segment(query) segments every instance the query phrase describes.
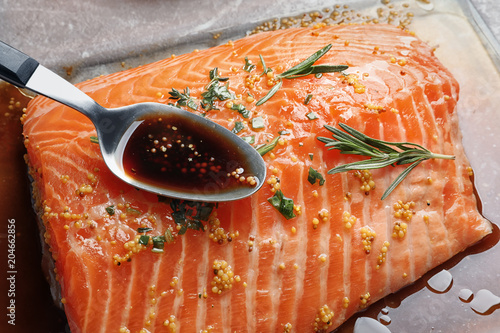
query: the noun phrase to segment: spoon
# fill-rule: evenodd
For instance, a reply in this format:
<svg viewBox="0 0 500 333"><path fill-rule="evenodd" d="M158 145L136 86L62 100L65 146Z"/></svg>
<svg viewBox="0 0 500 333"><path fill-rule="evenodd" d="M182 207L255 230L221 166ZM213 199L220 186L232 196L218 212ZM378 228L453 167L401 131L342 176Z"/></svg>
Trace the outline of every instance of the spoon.
<svg viewBox="0 0 500 333"><path fill-rule="evenodd" d="M235 134L223 127L205 118L173 106L149 102L108 109L100 105L83 92L67 81L22 52L0 41L0 78L20 88L25 88L66 105L80 112L89 118L95 126L102 156L108 168L118 177L134 187L168 197L196 201L218 202L236 200L249 196L254 193L262 186L266 173L266 166L260 154L251 146ZM197 175L203 187L174 186L135 175L124 167L124 155L130 138L134 137L134 133L152 116L164 119L167 126L169 119L174 119L188 125L188 129L200 138L200 144L204 140L216 139L224 143L224 152L231 153L230 158L221 161L218 172L212 171ZM253 177L252 185L236 181L227 173L233 170L225 170L228 165ZM135 161L144 164L152 164L148 161ZM134 151L127 157L134 158ZM186 181L193 176L185 175ZM233 186L225 186L232 181ZM191 132L185 136L190 138Z"/></svg>

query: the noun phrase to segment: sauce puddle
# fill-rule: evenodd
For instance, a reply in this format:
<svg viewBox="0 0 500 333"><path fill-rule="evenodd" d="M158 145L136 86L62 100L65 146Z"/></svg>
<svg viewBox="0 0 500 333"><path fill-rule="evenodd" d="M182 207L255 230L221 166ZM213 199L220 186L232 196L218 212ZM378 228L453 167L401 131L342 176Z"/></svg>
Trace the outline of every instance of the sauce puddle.
<svg viewBox="0 0 500 333"><path fill-rule="evenodd" d="M145 117L129 138L123 153L123 167L126 174L132 178L150 185L186 192L211 194L234 189L240 186L256 186L259 181L251 168L247 156L233 143L229 141L216 131L202 132L191 121L175 114L159 115Z"/></svg>

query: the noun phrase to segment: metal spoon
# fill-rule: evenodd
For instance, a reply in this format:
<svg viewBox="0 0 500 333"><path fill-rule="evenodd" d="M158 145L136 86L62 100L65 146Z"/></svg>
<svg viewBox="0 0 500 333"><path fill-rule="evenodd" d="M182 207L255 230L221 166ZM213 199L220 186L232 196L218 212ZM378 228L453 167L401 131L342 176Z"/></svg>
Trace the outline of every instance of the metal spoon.
<svg viewBox="0 0 500 333"><path fill-rule="evenodd" d="M249 196L257 191L263 183L266 173L266 166L260 154L251 146L229 130L207 119L176 107L158 103L141 103L117 108L107 109L100 105L83 92L61 77L38 63L37 61L14 48L0 41L0 78L20 88L25 88L66 105L82 113L92 121L96 129L101 152L104 160L109 169L118 177L127 183L144 190L164 196L188 200L213 202L237 200ZM141 123L141 119L149 114L175 114L186 118L195 124L201 133L216 133L220 136L246 157L248 168L256 178L258 184L254 186L243 185L234 187L230 190L212 191L194 191L182 190L149 184L138 180L126 174L123 167L123 152L132 131Z"/></svg>

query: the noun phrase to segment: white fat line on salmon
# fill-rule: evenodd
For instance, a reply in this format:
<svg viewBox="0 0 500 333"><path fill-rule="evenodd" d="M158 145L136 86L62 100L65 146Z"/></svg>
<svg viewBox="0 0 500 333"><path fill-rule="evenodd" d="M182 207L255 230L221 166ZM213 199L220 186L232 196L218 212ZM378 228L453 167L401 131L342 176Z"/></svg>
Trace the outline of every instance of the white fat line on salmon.
<svg viewBox="0 0 500 333"><path fill-rule="evenodd" d="M111 310L110 308L112 301L112 296L110 291L113 290L113 285L112 283L115 270L116 266L112 263L110 264L111 270L110 268L107 272L107 287L104 289L108 291L109 295L107 296L108 300L106 303L105 308L102 315L102 322L104 323L108 323L109 319L108 318ZM104 247L103 250L104 253L112 253L111 245L107 242L101 242L99 245L102 247ZM106 328L105 325L101 325L101 332L104 333L106 332Z"/></svg>
<svg viewBox="0 0 500 333"><path fill-rule="evenodd" d="M426 103L426 107L421 109L427 112L424 114L419 113L421 112L416 112L415 115L417 117L422 137L422 146L427 147L432 151L437 151L442 152L442 147L436 148L432 138L428 138L427 131L426 132L423 118L426 118L426 122L429 122L429 118L433 120L431 125L435 131L440 131L440 126L436 126L434 115L428 111L432 110L431 106L428 101L427 95L423 93L419 96ZM431 239L428 226L427 228L425 228L426 234L427 246L426 253L427 251L426 267L431 267L432 257L432 248ZM424 188L423 199L427 198L431 191L433 191L433 187L429 186L425 186ZM415 96L411 95L412 100L412 104L415 110L419 110L418 106L415 101ZM414 269L410 273L410 281L416 280ZM421 166L422 168L427 169L427 166L424 162ZM408 231L411 232L410 228ZM411 250L413 253L413 248Z"/></svg>
<svg viewBox="0 0 500 333"><path fill-rule="evenodd" d="M433 130L436 134L436 137L431 138L431 143L432 141L439 147L435 150L444 153L445 151L445 139L443 134L443 130L442 125L438 124L437 120L435 116L435 103L431 103L428 99L427 95L423 93L423 99L426 104L426 108L425 109L430 111L427 118L433 120ZM447 255L451 255L451 249L449 246L450 243L448 231L444 223L445 219L445 213L442 205L437 206L437 203L434 203L433 208L436 212L440 215L438 219L445 235L445 244L448 244L448 251ZM438 184L440 185L444 185L444 180L435 180L439 182L434 182L433 178L429 178L430 182L432 182L431 191L438 191L443 192L444 186L437 188ZM436 160L435 163L444 163L444 161L440 160ZM448 116L446 121L450 121L448 113L447 116ZM441 208L439 212L436 211Z"/></svg>
<svg viewBox="0 0 500 333"><path fill-rule="evenodd" d="M84 251L79 246L80 240L75 237L76 233L75 231L70 229L72 231L68 233L68 242L71 248L68 252L68 257L72 257L69 254L72 252L79 253L78 255L74 255L74 260L78 260L80 262L77 264L73 264L76 266L85 267L85 264L83 262L83 257L80 253ZM85 317L84 324L83 322L84 332L89 322L89 315L92 311L92 300L97 296L93 296L94 292L98 294L98 290L93 289L89 287L88 297L86 302L81 302L85 304L85 305L80 304L78 305L86 308ZM90 280L91 282L90 274L88 270L81 270L80 273L84 275L85 285L91 285ZM60 280L61 287L65 285L66 281ZM71 287L76 287L67 285L63 288L71 290ZM72 283L72 281L68 281L68 284ZM103 296L107 297L108 295Z"/></svg>
<svg viewBox="0 0 500 333"><path fill-rule="evenodd" d="M344 297L348 297L349 300L353 299L353 295L351 295L350 284L351 276L350 278L351 266L351 237L349 231L343 228L342 240L343 250L343 275ZM347 193L350 189L348 184L348 180L347 173L342 173L341 175L342 189L343 193ZM344 212L350 212L350 204L349 200L344 200ZM343 307L341 315L342 319L346 318L346 314L347 308ZM354 295L355 298L359 297L358 295Z"/></svg>
<svg viewBox="0 0 500 333"><path fill-rule="evenodd" d="M391 242L392 239L393 213L391 202L389 199L384 201L385 205L383 207L385 219L382 225L385 226L385 233L380 232L379 241L376 246L372 247L374 254L378 256L378 252L379 252L382 245L385 241ZM389 253L386 258L385 264L381 265L377 273L379 279L381 275L385 277L384 290L388 292L392 292L391 287L391 279L392 275L391 262L391 257ZM386 188L392 183L391 172L384 172L383 174L384 176L377 180L378 183L382 183L382 188ZM381 140L386 140L385 132L384 131L385 129L382 125L380 128L380 136ZM378 257L371 264L376 267L378 263ZM399 114L396 114L397 117L400 117Z"/></svg>
<svg viewBox="0 0 500 333"><path fill-rule="evenodd" d="M296 327L298 318L298 310L304 294L304 286L305 272L307 264L308 229L309 224L308 223L307 210L303 208L302 214L297 216L297 229L296 233L299 237L296 254L296 262L298 266L296 270L295 289L295 297L292 317L291 321L292 327ZM298 190L297 203L303 205L304 201L304 183L300 182ZM303 180L305 176L303 164L299 173L299 179Z"/></svg>
<svg viewBox="0 0 500 333"><path fill-rule="evenodd" d="M272 245L274 252L273 267L271 268L272 274L272 278L269 289L270 293L272 308L272 314L277 314L269 318L271 321L271 331L278 331L278 329L282 323L278 323L278 317L281 294L281 292L283 285L283 281L279 266L283 263L284 256L283 255L286 244L286 234L282 223L276 223L274 226L273 235L269 242L275 243ZM277 210L273 210L274 219L278 221L283 218Z"/></svg>
<svg viewBox="0 0 500 333"><path fill-rule="evenodd" d="M130 315L132 311L132 307L131 303L133 298L132 291L133 293L133 288L135 284L135 278L138 274L130 274L130 278L128 282L128 286L124 293L125 294L123 298L125 302L122 313L121 326L119 327L126 327L129 322ZM140 270L137 266L137 260L132 260L129 264L131 265L130 272L137 272ZM130 234L130 239L134 239L135 229Z"/></svg>
<svg viewBox="0 0 500 333"><path fill-rule="evenodd" d="M457 175L454 179L459 182L456 184L460 193L464 193L464 187L465 189L464 181L464 177L462 176L465 172L462 165L458 163L454 163L455 171ZM455 156L464 155L465 153L463 149L463 146L459 145L449 145L453 148L453 153ZM462 136L460 131L455 132L451 131L450 135L452 136L451 140L455 140L451 142L461 142ZM464 198L462 195L459 199L462 204L459 206L465 216L466 213L463 211L465 206L464 202ZM456 121L458 124L458 117L455 113L449 121L451 122ZM452 249L451 246L452 243L450 243L450 253L452 253L457 249ZM464 238L466 238L466 234L464 234Z"/></svg>
<svg viewBox="0 0 500 333"><path fill-rule="evenodd" d="M377 221L374 221L374 217L371 213L372 198L373 194L363 194L363 203L362 214L360 217L361 223L358 230L361 230L361 227L366 226L370 227L370 224L375 224L376 226ZM377 276L372 280L373 275L377 273L373 261L374 255L372 252L371 255L367 254L365 262L365 289L368 293L371 289L372 291L371 284L372 281L376 284ZM374 199L380 201L378 197ZM376 230L375 227L371 229ZM359 246L363 245L361 242Z"/></svg>
<svg viewBox="0 0 500 333"><path fill-rule="evenodd" d="M407 237L408 245L410 256L410 271L405 273L409 276L410 281L414 281L417 277L415 275L415 261L416 252L414 238L415 229L412 223L408 223L407 232ZM418 122L420 133L422 137L422 142L421 144L425 147L427 147L428 143L427 137L424 128L424 122L420 113L421 112L415 112L415 116ZM406 195L410 198L412 193L411 183L412 183L411 179L417 176L415 174L411 175L410 173L408 181L403 184L405 189ZM412 93L411 97L412 105L415 110L419 109L414 96ZM417 237L422 235L415 235ZM419 223L415 221L414 223Z"/></svg>
<svg viewBox="0 0 500 333"><path fill-rule="evenodd" d="M159 284L161 272L162 267L168 267L168 259L166 255L162 254L158 254L159 258L154 264L151 276L151 281L149 285L148 291L152 300L153 298L157 300L149 309L148 317L152 313L158 314L159 312L161 300L158 300L156 293L159 293L156 289ZM156 317L155 320L163 320L163 318ZM164 230L159 234L164 234L166 230ZM168 248L165 250L168 251Z"/></svg>
<svg viewBox="0 0 500 333"><path fill-rule="evenodd" d="M211 279L210 271L212 272L210 260L209 255L210 241L209 237L199 237L197 240L199 245L202 249L202 255L200 263L197 267L197 289L199 293L196 315L196 332L199 332L205 329L207 312L207 301L208 293L212 287L208 283Z"/></svg>
<svg viewBox="0 0 500 333"><path fill-rule="evenodd" d="M184 289L183 288L184 271L187 248L188 238L186 237L178 237L181 241L181 248L182 248L180 257L177 265L176 266L176 274L174 274L178 279L178 283L176 287L180 290ZM175 297L173 305L173 314L176 318L180 317L181 306L183 305L184 301L184 292L180 293L178 292ZM181 323L180 321L176 323L177 327L176 328L180 331L182 331Z"/></svg>
<svg viewBox="0 0 500 333"><path fill-rule="evenodd" d="M395 263L393 269L395 274L402 276L405 274L412 277L414 276L414 260L412 251L411 232L411 222L404 220L407 225L407 232L403 238L394 238L392 235L388 240L391 246L386 255L386 261L385 266L388 266L388 258L391 257L390 253L401 253L400 261ZM400 188L394 190L393 203L397 200L400 200L406 202L407 198L411 198L412 194L409 185L411 182L413 174L409 174L404 181L400 184ZM407 130L401 116L397 114L398 127L400 135L398 141L403 142L408 142ZM397 220L394 214L394 208L391 208L392 213L391 222L391 231ZM409 271L399 271L402 267L403 263L407 264L409 268ZM413 102L413 98L410 95L409 99ZM406 261L403 256L408 256Z"/></svg>
<svg viewBox="0 0 500 333"><path fill-rule="evenodd" d="M257 282L259 259L259 247L254 245L252 252L249 252L249 263L247 277L247 286L245 290L246 299L247 331L250 332L254 332L256 323L254 319L255 318L256 308ZM259 195L253 195L251 198L251 209L252 213L251 226L249 236L254 235L258 235L259 215L259 203L258 199Z"/></svg>
<svg viewBox="0 0 500 333"><path fill-rule="evenodd" d="M221 315L223 332L231 333L228 331L231 326L231 321L232 317L231 315L232 303L232 299L235 292L230 291L224 295L217 295L222 297L221 298L220 304L221 308ZM229 243L224 246L223 251L223 256L228 264L234 268L234 256L233 254L234 244ZM233 218L231 218L231 226L229 230L234 230L232 226ZM231 211L231 217L234 215ZM234 208L234 206L231 207Z"/></svg>
<svg viewBox="0 0 500 333"><path fill-rule="evenodd" d="M319 222L325 225L321 228L317 228L323 230L316 230L316 232L321 232L321 237L319 242L321 255L326 254L326 261L320 263L320 290L324 291L328 291L328 277L330 262L330 241L332 232L331 231L331 221L329 220L327 221L321 221ZM325 182L323 186L319 186L320 193L321 199L321 205L322 209L329 208L328 199L328 182ZM319 160L319 164L322 170L328 170L326 163L323 158L323 150L319 150L315 157ZM326 304L328 293L326 292L320 292L320 304Z"/></svg>
<svg viewBox="0 0 500 333"><path fill-rule="evenodd" d="M391 289L391 280L393 276L392 262L392 258L390 254L387 254L385 263L379 267L379 271L385 272L386 276L385 290L389 293L396 291ZM391 242L392 238L392 233L393 217L394 219L392 205L388 204L384 208L386 219L386 229L385 240ZM387 184L391 182L390 180L387 180ZM376 251L380 251L380 249L376 249Z"/></svg>

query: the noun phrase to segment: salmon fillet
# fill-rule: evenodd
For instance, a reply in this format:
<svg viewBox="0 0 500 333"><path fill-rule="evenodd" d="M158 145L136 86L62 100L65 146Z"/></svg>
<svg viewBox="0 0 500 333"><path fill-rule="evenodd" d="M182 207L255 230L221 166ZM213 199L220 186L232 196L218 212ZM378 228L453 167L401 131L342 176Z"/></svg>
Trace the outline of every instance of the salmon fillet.
<svg viewBox="0 0 500 333"><path fill-rule="evenodd" d="M189 89L197 110L183 106L230 129L243 124L238 135L252 139L255 145L268 144L280 135L275 147L264 156L269 171L263 187L250 198L213 205L172 200L132 188L112 175L103 162L98 146L89 139L96 134L91 123L76 111L39 96L30 103L24 118L25 143L38 211L43 223L44 240L50 248L66 314L72 332L326 332L335 329L354 313L410 283L491 232L491 224L479 214L471 180L471 170L463 150L455 107L460 93L458 83L434 55L432 49L412 34L390 25L341 25L316 28L297 28L257 34L213 48L175 57L81 83L77 86L106 108L141 102L177 103L168 92ZM417 143L436 153L454 155L456 160L428 160L419 165L384 201L379 198L404 166L328 175L328 169L363 158L327 149L317 136L332 137L323 125L337 126L340 122L379 140ZM348 65L344 73L326 73L319 77L312 75L284 81L282 87L267 102L257 106L256 101L265 96L274 83L272 74L285 71L330 43L332 48L317 64ZM225 78L234 98L214 101L210 111L199 105L214 68ZM284 215L267 200L280 193L293 202L293 217ZM163 253L154 252L153 236L166 236ZM308 181L310 167L322 175L324 182ZM190 230L191 222L204 224L204 230ZM259 54L273 72L263 75L264 67ZM243 105L249 114L235 110L234 105ZM256 117L264 126L251 126Z"/></svg>

